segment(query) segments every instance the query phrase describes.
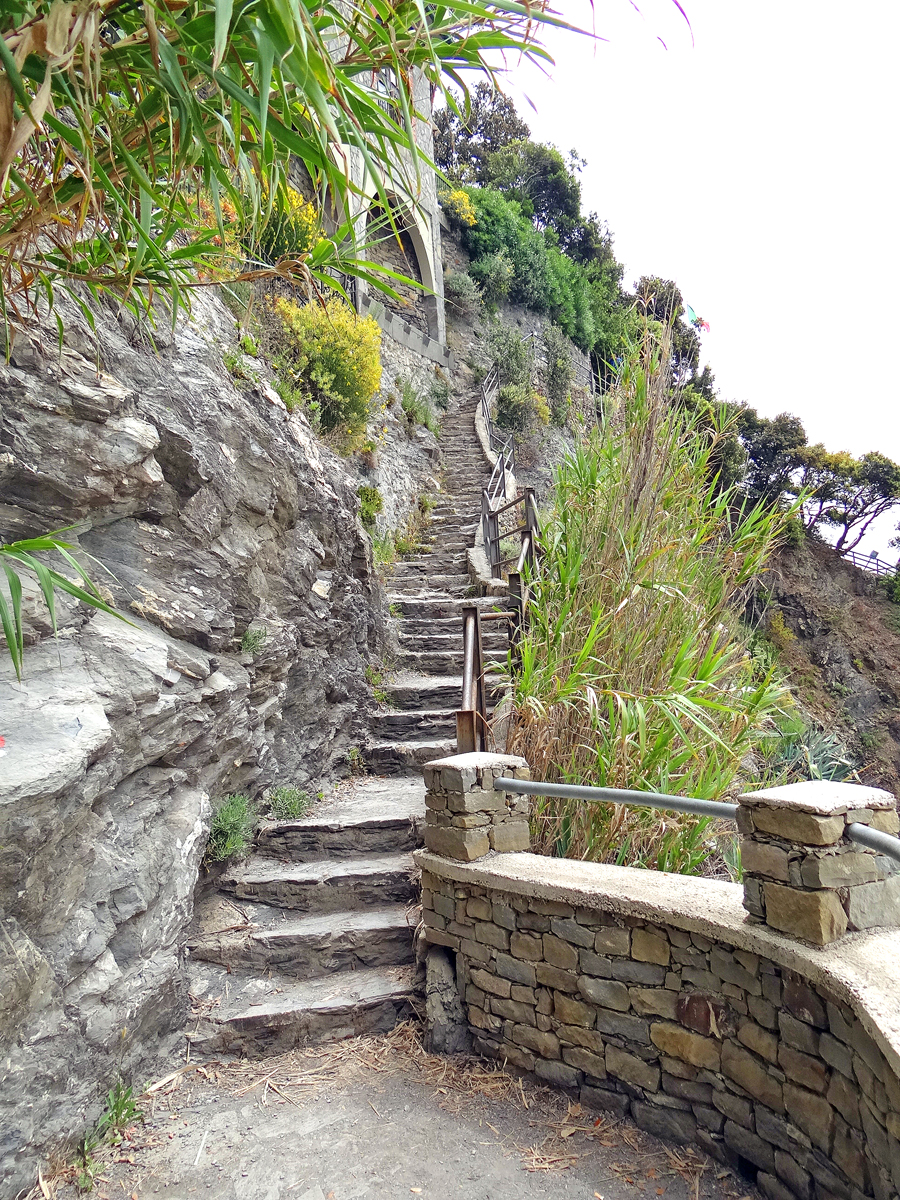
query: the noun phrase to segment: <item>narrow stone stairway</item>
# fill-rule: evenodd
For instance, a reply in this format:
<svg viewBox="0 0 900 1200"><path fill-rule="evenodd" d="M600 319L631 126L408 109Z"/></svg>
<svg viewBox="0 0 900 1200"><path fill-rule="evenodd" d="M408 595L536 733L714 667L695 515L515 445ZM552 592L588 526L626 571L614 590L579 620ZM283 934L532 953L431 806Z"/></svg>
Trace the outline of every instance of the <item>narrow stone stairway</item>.
<svg viewBox="0 0 900 1200"><path fill-rule="evenodd" d="M189 1036L196 1053L279 1053L291 1047L387 1030L412 1009L421 986L415 967L414 931L419 919L417 874L410 853L422 843L425 807L421 765L455 751L455 715L462 688L462 608L465 603L489 607L497 601L469 599L466 551L473 541L486 469L474 427L473 405L446 416L440 437L445 466L443 498L432 514L429 543L421 554L395 565L388 587L400 648L398 669L384 688L388 701L373 717L363 760L372 775L349 781L303 819L264 823L252 857L227 869L197 908L189 943L190 991L196 1024ZM506 632L493 622L484 631L486 657L498 662L507 656Z"/></svg>

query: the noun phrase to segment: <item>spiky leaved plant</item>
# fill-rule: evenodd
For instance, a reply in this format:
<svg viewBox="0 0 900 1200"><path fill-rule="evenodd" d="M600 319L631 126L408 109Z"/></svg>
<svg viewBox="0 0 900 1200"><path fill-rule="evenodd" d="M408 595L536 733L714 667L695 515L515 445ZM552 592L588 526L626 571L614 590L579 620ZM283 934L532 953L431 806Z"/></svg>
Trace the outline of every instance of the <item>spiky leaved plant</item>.
<svg viewBox="0 0 900 1200"><path fill-rule="evenodd" d="M726 430L713 412L687 411L673 398L663 365L667 360L665 334L648 326L644 341L621 370L614 393L607 398L607 425L573 452L557 473L551 508L543 532L543 563L533 585L531 621L522 645L522 668L513 681L514 711L509 750L526 756L536 778L709 798L726 797L741 760L769 716L782 705L784 691L768 672L761 676L748 655L747 636L738 619L746 591L777 539L783 518L773 510L742 509L733 490L720 491L713 476L714 450ZM705 823L695 818L607 804L541 799L534 808L536 841L543 853L696 872L710 851Z"/></svg>

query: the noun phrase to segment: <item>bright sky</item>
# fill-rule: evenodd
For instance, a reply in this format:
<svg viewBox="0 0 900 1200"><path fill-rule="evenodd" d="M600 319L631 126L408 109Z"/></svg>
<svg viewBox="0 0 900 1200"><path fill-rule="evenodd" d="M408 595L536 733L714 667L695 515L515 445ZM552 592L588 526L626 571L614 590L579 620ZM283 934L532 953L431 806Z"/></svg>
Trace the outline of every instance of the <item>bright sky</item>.
<svg viewBox="0 0 900 1200"><path fill-rule="evenodd" d="M810 440L859 454L876 448L900 462L900 419L895 354L900 273L898 124L900 5L894 0L850 4L833 0L683 0L695 41L671 0L638 0L639 14L628 0L594 0L594 27L605 43L549 31L544 40L556 60L548 78L527 64L514 66L506 85L537 140L554 142L564 152L574 147L589 163L582 176L584 207L608 221L629 287L643 273L676 279L687 302L711 324L702 348L724 399L747 401L767 416L790 410L804 421ZM592 9L582 0L557 4L573 24L590 25ZM900 511L865 549L884 548Z"/></svg>

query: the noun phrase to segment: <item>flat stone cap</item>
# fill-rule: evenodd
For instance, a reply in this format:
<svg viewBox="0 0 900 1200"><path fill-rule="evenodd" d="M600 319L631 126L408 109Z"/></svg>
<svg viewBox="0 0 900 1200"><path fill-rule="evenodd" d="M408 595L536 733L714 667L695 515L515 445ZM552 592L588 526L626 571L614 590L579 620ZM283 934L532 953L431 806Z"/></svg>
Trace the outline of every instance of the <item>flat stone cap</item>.
<svg viewBox="0 0 900 1200"><path fill-rule="evenodd" d="M750 807L778 807L823 816L835 816L862 809L886 810L896 808L895 796L885 790L865 785L813 780L747 793L740 796L740 804Z"/></svg>
<svg viewBox="0 0 900 1200"><path fill-rule="evenodd" d="M455 755L426 763L423 769L437 769L447 767L463 770L468 768L477 770L487 768L508 767L512 770L523 768L528 765L525 759L518 756L484 752L471 752Z"/></svg>

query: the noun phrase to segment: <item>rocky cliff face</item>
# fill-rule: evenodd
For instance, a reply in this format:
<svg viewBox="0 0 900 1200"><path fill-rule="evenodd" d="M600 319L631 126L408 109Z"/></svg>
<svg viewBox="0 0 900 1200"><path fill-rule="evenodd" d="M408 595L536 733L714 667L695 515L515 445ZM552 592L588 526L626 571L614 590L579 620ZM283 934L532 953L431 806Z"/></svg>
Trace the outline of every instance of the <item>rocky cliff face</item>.
<svg viewBox="0 0 900 1200"><path fill-rule="evenodd" d="M356 517L355 481L265 386L239 394L222 368L222 352L234 338L234 321L215 299L201 296L174 333L162 322L149 334L109 311L98 316L95 336L73 310L61 353L49 326L16 338L9 364L0 364L0 542L80 522L76 541L97 561L89 567L133 625L62 602L58 644L34 592L26 594L29 642L22 686L0 656L0 1181L0 1196L10 1196L31 1183L41 1154L97 1117L101 1092L117 1074L148 1070L187 1012L179 959L179 937L190 917L211 802L238 789L255 793L268 781L301 785L328 774L356 738L364 709L363 664L379 641L377 585L369 575L367 544ZM240 637L252 623L266 638L254 655L240 653Z"/></svg>
<svg viewBox="0 0 900 1200"><path fill-rule="evenodd" d="M774 636L793 691L826 731L839 734L860 765L860 779L900 795L900 607L889 599L874 577L845 561L827 545L810 541L798 549L784 549L776 556L762 581L762 592L756 603L770 601L782 614L785 632Z"/></svg>

